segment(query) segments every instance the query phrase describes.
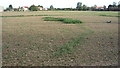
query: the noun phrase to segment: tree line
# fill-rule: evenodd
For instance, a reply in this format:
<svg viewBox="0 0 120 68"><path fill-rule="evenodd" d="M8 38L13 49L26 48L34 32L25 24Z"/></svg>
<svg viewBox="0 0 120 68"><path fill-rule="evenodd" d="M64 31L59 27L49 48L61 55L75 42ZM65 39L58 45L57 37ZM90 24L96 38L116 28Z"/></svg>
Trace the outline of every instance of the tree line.
<svg viewBox="0 0 120 68"><path fill-rule="evenodd" d="M99 7L96 5L90 7L84 4L81 3L83 2L78 2L76 8L54 8L52 4L50 7L50 10L70 10L75 11L73 10L77 11L75 10L80 11L120 11L120 1L118 2L118 6L116 2L113 2L112 6L111 4L107 6L103 5L102 7ZM108 7L108 8L107 9L107 7Z"/></svg>
<svg viewBox="0 0 120 68"><path fill-rule="evenodd" d="M99 7L96 5L90 7L84 4L81 3L83 2L78 2L76 6L76 8L54 8L53 5L49 5L51 6L47 9L50 10L67 10L71 11L69 10L74 11L120 11L120 7L119 9L120 5L120 1L118 4L118 6L116 2L113 2L112 6L111 3L109 6L105 6L105 5L101 7ZM41 10L37 7L42 7L43 9L43 6L39 5L38 6L32 5L28 8L30 11L37 11ZM14 9L12 5L9 5L8 9L7 7L6 10L11 11ZM107 7L108 7L108 8L107 9Z"/></svg>

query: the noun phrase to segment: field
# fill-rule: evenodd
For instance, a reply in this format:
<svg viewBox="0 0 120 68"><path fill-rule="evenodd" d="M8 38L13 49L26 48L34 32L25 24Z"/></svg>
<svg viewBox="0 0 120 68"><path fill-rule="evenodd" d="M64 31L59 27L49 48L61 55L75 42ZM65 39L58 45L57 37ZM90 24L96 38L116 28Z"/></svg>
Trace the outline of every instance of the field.
<svg viewBox="0 0 120 68"><path fill-rule="evenodd" d="M2 12L3 16L1 16L3 21L2 24L2 55L3 61L2 65L5 66L113 66L118 65L118 17L118 12L107 12L83 11L41 11L37 12ZM69 18L82 21L84 23L72 24L66 24L60 21L44 21L43 19L44 17ZM112 23L106 23L106 21L112 21Z"/></svg>

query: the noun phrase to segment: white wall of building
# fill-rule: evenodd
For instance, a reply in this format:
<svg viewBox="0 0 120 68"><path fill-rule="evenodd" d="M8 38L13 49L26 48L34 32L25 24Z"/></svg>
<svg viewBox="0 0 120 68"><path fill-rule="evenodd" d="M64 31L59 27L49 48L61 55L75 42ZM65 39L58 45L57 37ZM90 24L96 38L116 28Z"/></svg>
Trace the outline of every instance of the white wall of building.
<svg viewBox="0 0 120 68"><path fill-rule="evenodd" d="M24 8L23 7L24 11L28 11L28 8Z"/></svg>

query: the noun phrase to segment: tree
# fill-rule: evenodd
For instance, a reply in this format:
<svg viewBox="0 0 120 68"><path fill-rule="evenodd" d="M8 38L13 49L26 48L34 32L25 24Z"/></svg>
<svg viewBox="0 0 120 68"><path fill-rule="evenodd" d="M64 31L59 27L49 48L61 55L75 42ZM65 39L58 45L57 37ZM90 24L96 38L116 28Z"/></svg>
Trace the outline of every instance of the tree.
<svg viewBox="0 0 120 68"><path fill-rule="evenodd" d="M42 7L43 9L43 6L39 5L38 6L38 7Z"/></svg>
<svg viewBox="0 0 120 68"><path fill-rule="evenodd" d="M33 5L31 5L29 9L31 11L38 11L39 10L37 6Z"/></svg>
<svg viewBox="0 0 120 68"><path fill-rule="evenodd" d="M9 11L11 11L13 10L13 6L11 5L9 5L9 9L8 7Z"/></svg>
<svg viewBox="0 0 120 68"><path fill-rule="evenodd" d="M104 6L103 6L105 10L106 8L105 4Z"/></svg>
<svg viewBox="0 0 120 68"><path fill-rule="evenodd" d="M120 5L120 1L119 0L118 5Z"/></svg>
<svg viewBox="0 0 120 68"><path fill-rule="evenodd" d="M118 3L114 2L113 3L113 7L116 7L116 4Z"/></svg>
<svg viewBox="0 0 120 68"><path fill-rule="evenodd" d="M51 5L50 8L52 11L54 9L53 5Z"/></svg>
<svg viewBox="0 0 120 68"><path fill-rule="evenodd" d="M13 9L13 6L11 5L9 5L9 9Z"/></svg>
<svg viewBox="0 0 120 68"><path fill-rule="evenodd" d="M110 10L111 12L113 5L109 5L108 8L109 12Z"/></svg>
<svg viewBox="0 0 120 68"><path fill-rule="evenodd" d="M82 8L82 10L86 11L87 9L88 11L88 7L85 5L83 5Z"/></svg>
<svg viewBox="0 0 120 68"><path fill-rule="evenodd" d="M10 9L8 8L6 8L5 11L10 11Z"/></svg>
<svg viewBox="0 0 120 68"><path fill-rule="evenodd" d="M83 9L82 8L82 2L78 2L77 5L76 9L79 10Z"/></svg>
<svg viewBox="0 0 120 68"><path fill-rule="evenodd" d="M98 5L94 5L94 8L98 7L96 6Z"/></svg>
<svg viewBox="0 0 120 68"><path fill-rule="evenodd" d="M120 0L118 3L118 8L120 8Z"/></svg>
<svg viewBox="0 0 120 68"><path fill-rule="evenodd" d="M106 10L106 6L104 4L103 8L104 6L104 10Z"/></svg>
<svg viewBox="0 0 120 68"><path fill-rule="evenodd" d="M91 10L94 11L96 10L97 5L95 5L91 7Z"/></svg>

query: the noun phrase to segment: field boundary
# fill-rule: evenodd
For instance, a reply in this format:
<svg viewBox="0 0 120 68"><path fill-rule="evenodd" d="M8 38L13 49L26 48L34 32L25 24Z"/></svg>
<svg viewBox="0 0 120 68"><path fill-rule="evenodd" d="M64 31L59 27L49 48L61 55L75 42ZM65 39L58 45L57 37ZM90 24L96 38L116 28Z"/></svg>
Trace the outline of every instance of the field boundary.
<svg viewBox="0 0 120 68"><path fill-rule="evenodd" d="M61 15L14 15L12 16L0 16L1 17L27 17L40 16L63 16Z"/></svg>

